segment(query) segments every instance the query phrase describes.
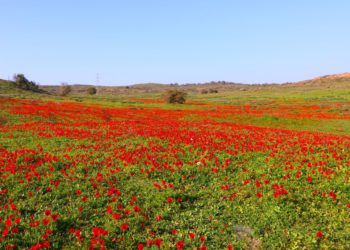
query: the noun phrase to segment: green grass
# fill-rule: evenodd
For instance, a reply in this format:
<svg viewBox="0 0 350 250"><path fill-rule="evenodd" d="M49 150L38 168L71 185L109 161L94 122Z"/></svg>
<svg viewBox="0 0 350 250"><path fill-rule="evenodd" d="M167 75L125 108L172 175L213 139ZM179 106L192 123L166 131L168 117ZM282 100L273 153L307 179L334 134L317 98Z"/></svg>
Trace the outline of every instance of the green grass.
<svg viewBox="0 0 350 250"><path fill-rule="evenodd" d="M238 249L348 249L350 230L348 219L350 195L348 171L350 119L291 118L287 115L302 115L306 112L344 117L349 114L349 91L342 89L327 91L322 87L284 88L277 86L269 88L222 92L217 94L189 94L188 104L176 105L161 103L143 103L142 99L161 99L161 93L122 94L118 96L94 96L74 95L66 97L39 94L15 89L8 83L1 82L0 95L0 172L1 176L0 191L6 190L0 197L1 213L0 233L4 234L5 220L11 219L11 228L18 227L20 231L2 237L0 249L15 243L19 249L26 249L44 240L43 236L48 228L53 231L47 238L53 249L87 249L94 238L91 230L98 227L109 231L108 236L100 236L107 249L136 249L138 243L146 244L147 240L163 239L162 249L176 249L175 243L180 240L185 242L185 249L197 249L204 244L210 249L227 249L227 245L232 244ZM12 104L7 102L6 97L21 99L77 103L98 109L118 108L118 112L108 122L87 114L79 114L71 121L60 123L62 117L41 117L39 112L32 115L16 115L11 112ZM45 209L60 215L58 220L45 225L41 222L46 218ZM273 184L282 185L289 193L275 198ZM116 221L107 211L108 206L123 216ZM68 231L80 229L83 242ZM107 195L111 187L116 187L122 195ZM155 188L154 183L161 185L172 183L174 188ZM130 109L139 111L132 117L123 117ZM131 226L126 232L120 229L123 222ZM268 128L262 129L234 124L244 124ZM13 223L16 217L23 219L18 226ZM8 208L11 202L18 206L14 211ZM142 209L140 214L133 212L136 205ZM295 132L300 130L318 132L314 134ZM150 116L144 115L143 110L153 110ZM189 239L189 232L195 232L195 239ZM40 226L29 226L34 221L39 221ZM323 231L323 237L315 236L318 231ZM178 115L177 110L183 110L184 117ZM338 196L335 200L329 194L333 192ZM154 244L146 249L159 249ZM273 128L289 129L276 132ZM341 135L331 137L322 133ZM76 194L77 189L83 191L80 196ZM204 243L198 239L205 235ZM125 216L126 210L130 210L129 216ZM30 104L35 111L35 102ZM175 227L178 233L171 234ZM262 184L258 188L256 180ZM169 113L156 112L161 110Z"/></svg>
<svg viewBox="0 0 350 250"><path fill-rule="evenodd" d="M249 125L253 125L263 127L269 127L285 129L304 131L319 132L342 135L350 135L350 120L324 120L306 119L302 119L282 118L271 115L256 116L242 115L239 116L228 116L220 118L207 118L213 121L220 122L229 122ZM199 121L203 120L203 117L195 115L189 115L185 117L184 116L183 120L190 121Z"/></svg>

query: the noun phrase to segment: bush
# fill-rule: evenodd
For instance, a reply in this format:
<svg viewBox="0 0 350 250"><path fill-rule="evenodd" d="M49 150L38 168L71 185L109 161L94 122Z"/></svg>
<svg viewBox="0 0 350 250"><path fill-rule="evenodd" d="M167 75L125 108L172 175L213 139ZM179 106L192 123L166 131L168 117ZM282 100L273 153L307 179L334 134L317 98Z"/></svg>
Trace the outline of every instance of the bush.
<svg viewBox="0 0 350 250"><path fill-rule="evenodd" d="M203 94L208 94L208 90L204 89L200 92Z"/></svg>
<svg viewBox="0 0 350 250"><path fill-rule="evenodd" d="M218 93L218 90L214 89L209 89L209 93Z"/></svg>
<svg viewBox="0 0 350 250"><path fill-rule="evenodd" d="M89 93L87 94L93 95L97 93L97 89L94 87L89 87L87 91Z"/></svg>
<svg viewBox="0 0 350 250"><path fill-rule="evenodd" d="M14 84L17 88L25 90L29 90L32 91L37 92L39 91L39 87L35 82L27 80L24 74L15 74L14 77Z"/></svg>
<svg viewBox="0 0 350 250"><path fill-rule="evenodd" d="M62 83L60 88L59 91L59 95L62 96L67 96L72 90L71 86L65 83Z"/></svg>
<svg viewBox="0 0 350 250"><path fill-rule="evenodd" d="M173 90L169 91L165 94L164 99L169 103L175 104L176 103L181 104L185 103L187 94L185 92L176 90Z"/></svg>

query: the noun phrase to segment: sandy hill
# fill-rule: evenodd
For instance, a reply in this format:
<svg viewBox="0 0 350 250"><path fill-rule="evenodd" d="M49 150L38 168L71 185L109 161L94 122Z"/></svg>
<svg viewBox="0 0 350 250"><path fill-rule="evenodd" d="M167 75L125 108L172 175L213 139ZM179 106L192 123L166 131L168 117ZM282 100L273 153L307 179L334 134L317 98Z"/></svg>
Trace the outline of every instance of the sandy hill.
<svg viewBox="0 0 350 250"><path fill-rule="evenodd" d="M345 73L339 74L327 75L323 76L314 78L310 80L307 80L295 83L295 85L299 85L303 86L308 85L308 86L331 87L340 88L345 87L349 87L350 89L350 73Z"/></svg>

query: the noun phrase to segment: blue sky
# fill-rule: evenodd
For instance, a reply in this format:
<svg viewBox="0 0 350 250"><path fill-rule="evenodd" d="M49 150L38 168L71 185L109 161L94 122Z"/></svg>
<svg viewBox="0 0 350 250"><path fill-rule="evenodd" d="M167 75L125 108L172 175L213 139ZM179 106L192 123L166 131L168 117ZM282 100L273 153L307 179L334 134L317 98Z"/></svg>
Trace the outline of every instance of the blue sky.
<svg viewBox="0 0 350 250"><path fill-rule="evenodd" d="M222 80L249 83L282 82L303 80L326 74L341 73L350 71L350 1L346 0L188 0L63 0L0 0L1 17L0 24L0 78L7 79L12 77L14 73L24 73L28 78L41 84L79 83L96 84L98 73L100 85L125 85L146 82L175 83L204 82L215 80Z"/></svg>

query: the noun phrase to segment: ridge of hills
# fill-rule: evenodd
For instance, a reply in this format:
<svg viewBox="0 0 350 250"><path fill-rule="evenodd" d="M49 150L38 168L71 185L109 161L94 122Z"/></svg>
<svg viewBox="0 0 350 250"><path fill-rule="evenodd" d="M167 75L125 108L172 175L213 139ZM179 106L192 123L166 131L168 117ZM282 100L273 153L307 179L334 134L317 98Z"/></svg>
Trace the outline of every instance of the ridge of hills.
<svg viewBox="0 0 350 250"><path fill-rule="evenodd" d="M291 82L278 84L274 83L254 84L247 84L223 81L213 81L206 83L170 84L152 83L147 83L135 84L127 86L96 86L97 92L99 96L108 96L120 94L126 95L141 94L159 94L171 90L177 89L192 94L200 94L212 89L216 90L220 93L230 92L271 90L279 92L288 89L295 90L299 90L303 88L307 90L317 90L338 89L350 90L350 74L348 71L347 73L327 75L307 80L296 82ZM10 94L24 94L29 91L15 88L12 81L0 79L0 96ZM93 84L70 84L72 90L71 95L83 96L87 94L87 89L92 86L95 86ZM59 95L60 85L40 85L41 95Z"/></svg>

